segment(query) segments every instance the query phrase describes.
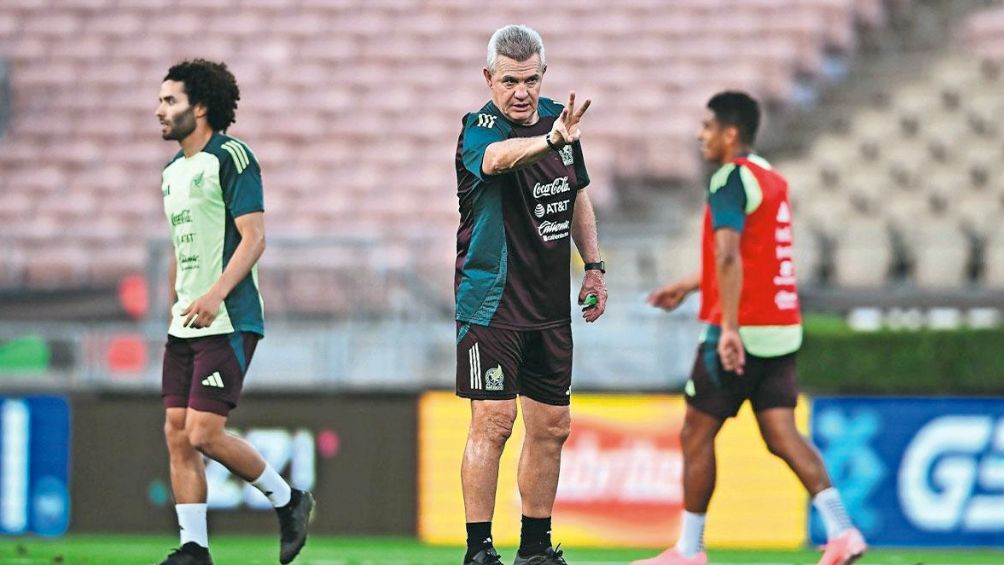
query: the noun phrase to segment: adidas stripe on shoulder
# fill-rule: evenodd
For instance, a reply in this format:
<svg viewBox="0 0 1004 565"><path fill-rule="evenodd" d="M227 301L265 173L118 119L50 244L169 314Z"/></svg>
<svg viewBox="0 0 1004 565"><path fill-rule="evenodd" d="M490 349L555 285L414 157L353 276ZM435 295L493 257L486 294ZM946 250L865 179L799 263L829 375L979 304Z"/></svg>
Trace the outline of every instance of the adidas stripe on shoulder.
<svg viewBox="0 0 1004 565"><path fill-rule="evenodd" d="M222 148L230 155L234 164L238 174L242 173L249 165L251 161L251 157L247 148L241 143L232 139L222 144Z"/></svg>
<svg viewBox="0 0 1004 565"><path fill-rule="evenodd" d="M493 115L484 113L479 113L477 116L476 126L490 129L494 127L497 117Z"/></svg>

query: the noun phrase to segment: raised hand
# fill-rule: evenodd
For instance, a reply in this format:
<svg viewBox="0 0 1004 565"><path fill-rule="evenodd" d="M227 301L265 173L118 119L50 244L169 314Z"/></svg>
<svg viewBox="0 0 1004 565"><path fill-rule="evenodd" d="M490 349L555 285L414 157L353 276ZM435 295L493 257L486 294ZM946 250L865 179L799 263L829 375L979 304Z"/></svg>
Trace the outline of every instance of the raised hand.
<svg viewBox="0 0 1004 565"><path fill-rule="evenodd" d="M575 108L575 91L569 93L568 102L559 117L554 123L551 131L548 135L551 143L560 147L578 141L582 135L578 125L591 103L591 99L586 99L580 108Z"/></svg>

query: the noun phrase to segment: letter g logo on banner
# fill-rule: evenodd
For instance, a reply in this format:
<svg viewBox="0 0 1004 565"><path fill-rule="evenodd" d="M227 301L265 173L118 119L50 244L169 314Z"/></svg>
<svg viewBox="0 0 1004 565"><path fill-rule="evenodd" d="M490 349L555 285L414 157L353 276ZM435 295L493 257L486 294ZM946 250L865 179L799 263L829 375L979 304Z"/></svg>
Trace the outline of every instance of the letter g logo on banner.
<svg viewBox="0 0 1004 565"><path fill-rule="evenodd" d="M943 532L961 529L970 532L992 532L1004 528L1004 419L995 424L990 416L960 416L943 416L933 420L918 432L905 451L899 474L899 500L906 517L918 527L931 531ZM974 494L990 490L997 494Z"/></svg>

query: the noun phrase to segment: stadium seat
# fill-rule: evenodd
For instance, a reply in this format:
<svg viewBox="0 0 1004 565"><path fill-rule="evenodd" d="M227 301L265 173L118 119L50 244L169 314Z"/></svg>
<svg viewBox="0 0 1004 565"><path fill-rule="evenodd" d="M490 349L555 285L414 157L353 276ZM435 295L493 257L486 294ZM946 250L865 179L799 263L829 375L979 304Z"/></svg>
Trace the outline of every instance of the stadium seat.
<svg viewBox="0 0 1004 565"><path fill-rule="evenodd" d="M587 119L585 147L593 184L589 194L603 213L620 205L614 179L630 177L659 182L698 182L702 171L693 143L695 123L710 92L727 87L748 89L778 108L791 104L801 82L821 74L824 60L834 52L850 53L856 41L856 26L883 26L883 3L878 0L777 1L689 0L673 3L639 0L613 6L596 0L568 5L502 5L486 7L460 0L336 3L306 0L293 9L280 0L243 0L239 11L187 1L182 12L167 0L65 1L0 3L0 53L11 61L14 111L8 134L0 142L1 239L12 240L26 261L4 261L20 272L2 278L15 284L102 284L122 272L143 269L144 255L131 250L120 255L84 254L61 264L49 252L24 254L57 228L72 234L95 230L163 238L157 183L159 170L177 149L159 139L153 114L156 86L169 62L194 55L227 60L242 84L241 107L233 133L251 144L263 164L270 232L308 238L367 229L378 239L432 231L449 250L456 219L451 163L462 113L477 109L488 96L480 75L486 40L496 21L533 21L546 39L551 62L544 92L560 99L573 87L597 102ZM840 143L839 149L821 156L836 162L854 153L856 145ZM435 106L415 113L407 106L420 96L435 96ZM219 32L195 42L195 30L207 24ZM733 57L739 47L747 49L751 62L742 64ZM34 215L43 202L53 205L48 218ZM594 71L598 57L610 59L603 73ZM416 52L435 64L415 66ZM724 8L735 12L732 20L719 17ZM38 168L38 155L46 155L45 166Z"/></svg>
<svg viewBox="0 0 1004 565"><path fill-rule="evenodd" d="M925 220L931 214L931 198L929 194L920 192L898 193L894 195L889 195L881 201L880 212L893 225L900 228L907 229Z"/></svg>
<svg viewBox="0 0 1004 565"><path fill-rule="evenodd" d="M794 252L797 277L800 285L814 285L820 282L820 273L829 262L829 258L824 255L825 247L823 243L825 236L820 231L812 228L808 221L800 221L797 210L794 210Z"/></svg>
<svg viewBox="0 0 1004 565"><path fill-rule="evenodd" d="M998 290L1004 289L1004 229L1000 229L999 224L989 235L986 240L986 246L984 251L983 274L983 284L988 287Z"/></svg>
<svg viewBox="0 0 1004 565"><path fill-rule="evenodd" d="M834 231L834 271L833 282L839 286L860 288L877 287L884 285L888 276L892 258L888 227L881 218L874 216L851 216L841 230Z"/></svg>
<svg viewBox="0 0 1004 565"><path fill-rule="evenodd" d="M918 288L942 290L963 287L968 283L967 271L972 255L969 239L960 228L958 221L954 218L945 214L928 216L900 226L913 263L913 281Z"/></svg>

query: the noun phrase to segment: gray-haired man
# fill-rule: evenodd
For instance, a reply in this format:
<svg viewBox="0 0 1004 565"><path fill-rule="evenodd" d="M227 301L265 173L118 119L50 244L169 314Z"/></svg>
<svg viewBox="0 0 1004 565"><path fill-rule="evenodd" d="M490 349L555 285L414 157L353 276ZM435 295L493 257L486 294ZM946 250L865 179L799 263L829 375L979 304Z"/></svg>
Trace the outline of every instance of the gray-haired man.
<svg viewBox="0 0 1004 565"><path fill-rule="evenodd" d="M526 432L517 473L523 513L521 539L516 565L564 565L563 553L550 546L551 513L556 493L562 446L569 433L572 350L570 289L570 237L587 267L578 300L587 323L602 316L607 297L592 205L584 189L589 182L579 141L579 123L590 103L588 99L578 109L572 92L565 107L538 95L546 68L542 39L533 29L513 25L498 29L490 39L484 76L492 98L481 110L465 115L455 158L461 219L457 237L458 253L455 284L457 313L457 395L471 399L472 419L461 472L467 524L467 552L464 565L490 565L502 563L492 544L491 529L501 454L516 418L519 395Z"/></svg>

